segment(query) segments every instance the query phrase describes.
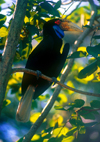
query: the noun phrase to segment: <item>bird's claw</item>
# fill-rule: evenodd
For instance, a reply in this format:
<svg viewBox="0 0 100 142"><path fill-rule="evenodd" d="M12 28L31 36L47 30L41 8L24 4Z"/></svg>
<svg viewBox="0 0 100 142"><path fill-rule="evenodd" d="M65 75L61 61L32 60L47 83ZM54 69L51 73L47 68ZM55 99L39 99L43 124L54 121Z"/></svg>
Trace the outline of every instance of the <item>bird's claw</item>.
<svg viewBox="0 0 100 142"><path fill-rule="evenodd" d="M52 81L54 84L52 85L54 85L58 82L56 78L54 77L52 77Z"/></svg>
<svg viewBox="0 0 100 142"><path fill-rule="evenodd" d="M38 80L41 75L42 75L41 71L37 70L36 73L37 71L37 78Z"/></svg>

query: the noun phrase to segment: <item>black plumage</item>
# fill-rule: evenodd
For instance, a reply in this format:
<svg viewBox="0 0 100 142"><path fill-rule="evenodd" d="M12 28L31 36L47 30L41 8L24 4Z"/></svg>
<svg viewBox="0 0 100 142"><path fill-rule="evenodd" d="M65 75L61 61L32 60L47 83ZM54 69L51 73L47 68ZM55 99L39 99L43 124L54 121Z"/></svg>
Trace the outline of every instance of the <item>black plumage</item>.
<svg viewBox="0 0 100 142"><path fill-rule="evenodd" d="M57 77L59 74L64 64L68 54L69 48L69 43L63 43L64 31L76 30L77 28L75 24L75 28L73 25L74 24L69 21L67 21L59 19L54 19L45 23L43 29L43 39L31 53L29 56L26 65L25 69L26 68L33 70L38 70L45 75L49 76L50 77ZM24 122L28 121L30 113L31 107L32 99L35 99L45 91L51 84L50 82L39 77L39 79L38 80L36 76L30 74L24 73L22 83L22 98L20 102L17 110L16 117L18 121L24 121ZM63 45L63 52L61 53L60 51ZM71 23L71 27L70 25Z"/></svg>
<svg viewBox="0 0 100 142"><path fill-rule="evenodd" d="M57 25L53 22L56 20L52 20L49 27L48 24L50 23L46 23L47 25L46 27L44 24L43 32L44 30L43 36L44 34L44 38L40 43L33 51L29 56L28 60L26 64L26 68L33 70L37 70L41 71L44 75L46 75L50 77L57 77L59 74L63 66L67 56L69 49L69 44L67 43L64 48L64 50L62 54L61 55L60 50L62 46L62 39L61 39L58 37L53 29L53 26L54 24ZM35 99L45 91L51 84L51 83L41 78L37 79L37 77L29 74L25 73L23 77L22 86L22 94L24 94L28 86L31 85L35 87L36 87L35 92L33 98L34 99Z"/></svg>

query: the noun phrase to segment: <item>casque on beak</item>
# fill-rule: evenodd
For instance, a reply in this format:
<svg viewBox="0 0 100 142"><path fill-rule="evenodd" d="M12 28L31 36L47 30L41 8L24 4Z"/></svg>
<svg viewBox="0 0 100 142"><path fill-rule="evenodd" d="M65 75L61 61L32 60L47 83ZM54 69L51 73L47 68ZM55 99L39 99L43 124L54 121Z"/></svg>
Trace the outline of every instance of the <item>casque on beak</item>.
<svg viewBox="0 0 100 142"><path fill-rule="evenodd" d="M74 43L74 42L83 31L79 26L72 22L68 20L64 19L63 19L59 26L64 32L64 39L63 37L64 42L71 44L70 45Z"/></svg>

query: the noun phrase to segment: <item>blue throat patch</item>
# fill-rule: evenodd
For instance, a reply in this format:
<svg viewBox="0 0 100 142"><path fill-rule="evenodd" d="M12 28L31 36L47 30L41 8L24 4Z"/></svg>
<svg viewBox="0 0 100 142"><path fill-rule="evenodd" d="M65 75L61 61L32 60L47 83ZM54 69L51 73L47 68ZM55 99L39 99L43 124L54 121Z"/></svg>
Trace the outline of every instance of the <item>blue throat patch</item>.
<svg viewBox="0 0 100 142"><path fill-rule="evenodd" d="M59 38L63 38L64 36L64 34L63 29L62 31L58 25L54 25L53 28L56 34Z"/></svg>

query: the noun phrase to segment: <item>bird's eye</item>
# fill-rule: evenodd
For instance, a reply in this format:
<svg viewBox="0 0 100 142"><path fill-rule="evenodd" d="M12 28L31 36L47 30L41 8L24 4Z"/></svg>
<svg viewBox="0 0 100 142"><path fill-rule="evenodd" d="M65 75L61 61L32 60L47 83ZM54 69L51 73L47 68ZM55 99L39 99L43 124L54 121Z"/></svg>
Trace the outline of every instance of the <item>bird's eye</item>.
<svg viewBox="0 0 100 142"><path fill-rule="evenodd" d="M55 21L55 24L59 25L61 22L62 21L59 20Z"/></svg>

